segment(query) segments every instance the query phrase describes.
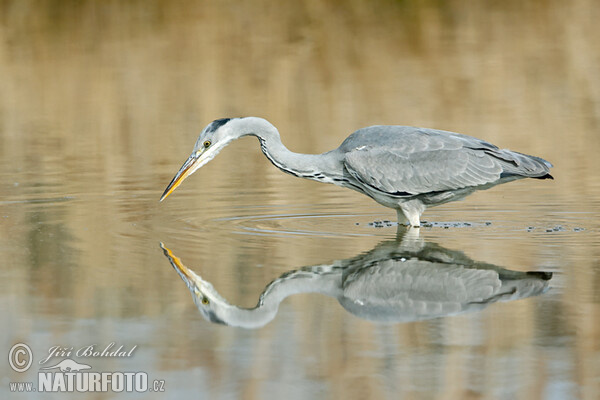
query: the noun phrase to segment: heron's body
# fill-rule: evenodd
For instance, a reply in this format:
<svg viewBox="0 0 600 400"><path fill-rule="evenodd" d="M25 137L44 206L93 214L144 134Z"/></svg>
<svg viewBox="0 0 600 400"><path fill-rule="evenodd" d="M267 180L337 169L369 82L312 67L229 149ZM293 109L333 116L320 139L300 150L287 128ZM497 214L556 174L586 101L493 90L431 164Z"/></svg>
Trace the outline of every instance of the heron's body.
<svg viewBox="0 0 600 400"><path fill-rule="evenodd" d="M164 192L161 200L168 196L184 179L211 159L232 140L251 134L259 139L262 151L276 167L295 176L350 188L366 195L383 205L397 210L399 223L406 222L413 226L420 226L420 216L426 208L463 198L474 191L489 188L498 184L527 177L540 179L553 178L549 173L550 163L540 158L502 149L480 139L456 133L437 130L404 126L373 126L361 129L351 134L337 149L318 155L300 154L289 151L282 143L277 128L262 118L249 117L217 120L208 125L199 136L193 152Z"/></svg>

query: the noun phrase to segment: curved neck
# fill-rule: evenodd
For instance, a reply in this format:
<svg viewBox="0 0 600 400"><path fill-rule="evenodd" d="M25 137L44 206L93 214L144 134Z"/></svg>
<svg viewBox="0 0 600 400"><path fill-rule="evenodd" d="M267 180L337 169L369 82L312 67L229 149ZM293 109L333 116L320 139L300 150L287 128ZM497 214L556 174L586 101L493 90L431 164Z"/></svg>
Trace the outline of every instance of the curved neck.
<svg viewBox="0 0 600 400"><path fill-rule="evenodd" d="M280 303L286 298L294 294L305 293L318 293L337 298L342 295L342 276L337 270L333 271L323 272L329 266L318 266L298 270L287 273L268 284L261 295L258 304L253 308L242 308L223 301L218 317L219 321L228 325L246 328L258 328L265 325L275 318Z"/></svg>
<svg viewBox="0 0 600 400"><path fill-rule="evenodd" d="M238 130L239 137L249 135L256 136L259 140L262 151L269 160L278 168L283 171L299 177L322 180L326 177L321 173L325 172L329 175L336 174L342 175L342 167L331 157L324 158L324 154L305 154L292 152L283 145L278 130L270 123L264 119L255 117L241 118L237 123L232 123L232 128Z"/></svg>

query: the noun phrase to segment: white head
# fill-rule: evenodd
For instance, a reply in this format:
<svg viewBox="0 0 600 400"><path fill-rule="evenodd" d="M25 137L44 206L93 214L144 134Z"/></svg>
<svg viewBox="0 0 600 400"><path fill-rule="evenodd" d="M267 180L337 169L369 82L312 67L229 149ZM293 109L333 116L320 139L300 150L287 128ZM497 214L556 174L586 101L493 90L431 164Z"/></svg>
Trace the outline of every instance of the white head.
<svg viewBox="0 0 600 400"><path fill-rule="evenodd" d="M261 118L253 117L246 117L244 118L228 118L218 119L212 122L203 129L194 146L192 153L184 163L174 177L165 190L160 199L161 202L172 193L183 181L197 170L214 158L220 151L232 141L241 137L249 135L259 135L267 129L277 131L268 121Z"/></svg>

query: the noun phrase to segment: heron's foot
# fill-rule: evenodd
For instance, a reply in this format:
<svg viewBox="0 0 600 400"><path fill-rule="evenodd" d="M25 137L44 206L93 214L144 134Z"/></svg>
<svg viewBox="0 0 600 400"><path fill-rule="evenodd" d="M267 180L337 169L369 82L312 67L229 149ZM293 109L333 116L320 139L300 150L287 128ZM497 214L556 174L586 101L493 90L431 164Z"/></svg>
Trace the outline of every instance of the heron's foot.
<svg viewBox="0 0 600 400"><path fill-rule="evenodd" d="M411 225L409 221L401 209L396 209L397 213L397 216L398 226L409 226Z"/></svg>
<svg viewBox="0 0 600 400"><path fill-rule="evenodd" d="M419 238L420 232L420 228L412 226L409 222L405 224L398 224L396 232L396 241L402 241L408 239L415 240Z"/></svg>
<svg viewBox="0 0 600 400"><path fill-rule="evenodd" d="M404 221L398 221L398 225L400 228L400 226L408 228L414 227L419 228L420 226L418 221L417 224L418 225L415 225L405 218Z"/></svg>
<svg viewBox="0 0 600 400"><path fill-rule="evenodd" d="M398 226L400 226L408 228L419 228L422 226L418 225L414 225L409 222L406 222L402 223L398 223Z"/></svg>
<svg viewBox="0 0 600 400"><path fill-rule="evenodd" d="M421 201L417 200L411 200L401 204L399 209L397 209L398 222L408 222L410 226L417 228L420 227L420 216L426 208Z"/></svg>
<svg viewBox="0 0 600 400"><path fill-rule="evenodd" d="M419 228L421 224L420 223L420 214L415 212L416 213L410 213L405 217L408 219L408 223L407 225L414 228Z"/></svg>

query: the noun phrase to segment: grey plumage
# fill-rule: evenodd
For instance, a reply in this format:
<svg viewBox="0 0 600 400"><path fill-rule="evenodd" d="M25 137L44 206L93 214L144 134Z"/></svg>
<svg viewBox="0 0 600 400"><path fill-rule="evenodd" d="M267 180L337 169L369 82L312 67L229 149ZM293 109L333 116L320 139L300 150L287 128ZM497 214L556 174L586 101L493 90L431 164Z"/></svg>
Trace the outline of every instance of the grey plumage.
<svg viewBox="0 0 600 400"><path fill-rule="evenodd" d="M285 172L301 177L350 188L366 195L383 205L397 210L399 222L407 222L413 226L419 226L421 213L429 207L460 199L476 190L486 189L501 183L523 178L553 179L548 170L553 166L541 158L499 148L483 140L453 132L405 126L373 126L361 129L351 134L337 149L318 155L294 154L282 144L277 129L263 118L248 117L217 120L208 125L199 136L194 151L163 193L161 200L168 196L183 180L211 159L232 140L251 134L259 139L262 151L273 164Z"/></svg>
<svg viewBox="0 0 600 400"><path fill-rule="evenodd" d="M351 175L377 190L393 195L414 196L435 192L449 191L469 187L487 185L509 177L541 177L548 174L550 164L540 159L501 149L482 140L449 132L401 126L376 126L362 129L354 133L341 144L340 149L345 155L344 162L346 168Z"/></svg>

